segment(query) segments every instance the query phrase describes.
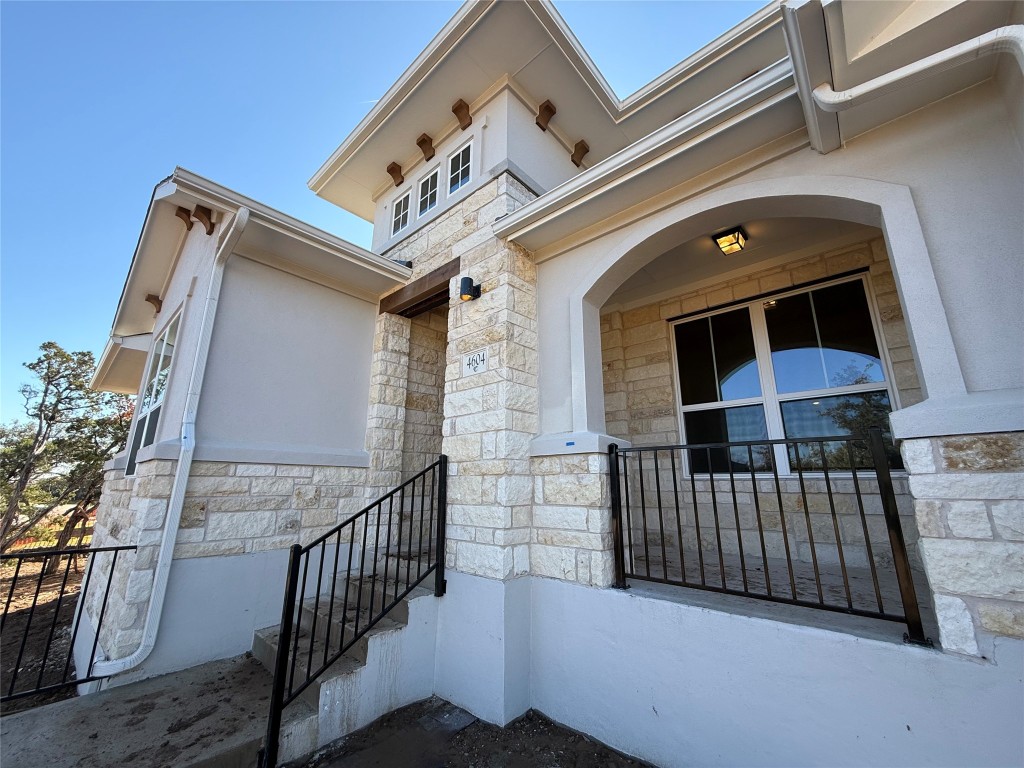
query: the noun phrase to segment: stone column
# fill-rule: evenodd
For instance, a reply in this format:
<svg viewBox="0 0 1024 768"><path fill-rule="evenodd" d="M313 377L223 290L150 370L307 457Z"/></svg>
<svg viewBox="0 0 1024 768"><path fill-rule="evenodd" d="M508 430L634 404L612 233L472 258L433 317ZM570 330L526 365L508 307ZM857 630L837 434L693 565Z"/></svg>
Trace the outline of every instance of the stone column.
<svg viewBox="0 0 1024 768"><path fill-rule="evenodd" d="M1024 637L1024 432L907 439L900 446L910 480L920 537L920 549L933 594L942 646L947 651L992 658L995 636Z"/></svg>

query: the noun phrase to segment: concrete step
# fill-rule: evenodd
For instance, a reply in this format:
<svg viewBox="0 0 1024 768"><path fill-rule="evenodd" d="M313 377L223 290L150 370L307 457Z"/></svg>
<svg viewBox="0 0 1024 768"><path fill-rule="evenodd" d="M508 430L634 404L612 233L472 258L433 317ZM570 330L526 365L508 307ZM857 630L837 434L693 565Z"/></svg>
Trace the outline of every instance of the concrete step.
<svg viewBox="0 0 1024 768"><path fill-rule="evenodd" d="M338 739L401 706L424 698L432 693L437 604L432 587L417 586L385 616L380 619L299 695L297 701L315 709L318 717L314 748ZM305 680L307 665L313 672L324 663L325 651L328 660L338 653L343 635L346 643L354 636L357 619L360 629L379 611L382 603L389 605L394 601L396 582L369 578L364 574L362 585L355 578L349 582L349 606L346 611L343 581L335 585L334 601L328 593L318 599L310 598L303 602L297 645L295 680ZM252 654L269 669L274 668L279 640L279 627L272 627L255 632ZM405 590L404 569L397 585L399 595Z"/></svg>
<svg viewBox="0 0 1024 768"><path fill-rule="evenodd" d="M3 764L24 768L53 768L59 766L156 768L171 765L193 768L253 768L266 730L272 678L261 665L248 654L89 694L1 718L0 735L3 745ZM311 753L317 746L318 711L301 700L285 710L282 726L281 761L292 760Z"/></svg>

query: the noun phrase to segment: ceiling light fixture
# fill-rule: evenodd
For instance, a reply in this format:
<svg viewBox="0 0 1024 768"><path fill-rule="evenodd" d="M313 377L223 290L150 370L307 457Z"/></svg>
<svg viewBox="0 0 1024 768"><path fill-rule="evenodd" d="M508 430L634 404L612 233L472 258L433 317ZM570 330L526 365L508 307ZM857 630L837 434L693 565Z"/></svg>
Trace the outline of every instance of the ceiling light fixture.
<svg viewBox="0 0 1024 768"><path fill-rule="evenodd" d="M727 255L738 252L743 250L748 238L747 234L742 227L737 226L711 236L722 253Z"/></svg>

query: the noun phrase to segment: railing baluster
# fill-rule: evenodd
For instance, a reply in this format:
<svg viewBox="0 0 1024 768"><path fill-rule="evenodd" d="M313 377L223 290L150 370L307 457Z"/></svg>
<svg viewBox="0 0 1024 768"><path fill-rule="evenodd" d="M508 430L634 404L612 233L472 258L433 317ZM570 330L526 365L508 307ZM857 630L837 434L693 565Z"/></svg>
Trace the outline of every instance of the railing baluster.
<svg viewBox="0 0 1024 768"><path fill-rule="evenodd" d="M20 669L23 656L29 636L31 626L42 585L44 580L48 556L43 556L35 591L26 621L26 625L15 664L12 670L12 675L7 696L11 696L14 692L15 683Z"/></svg>
<svg viewBox="0 0 1024 768"><path fill-rule="evenodd" d="M884 613L882 596L868 527L857 471L855 454L853 450L852 441L845 441L847 452L850 462L852 479L864 537L867 558L879 613Z"/></svg>
<svg viewBox="0 0 1024 768"><path fill-rule="evenodd" d="M622 529L621 494L618 445L612 443L608 450L610 495L611 499L611 523L614 551L614 587L621 589L626 589L623 533Z"/></svg>
<svg viewBox="0 0 1024 768"><path fill-rule="evenodd" d="M2 632L10 607L17 582L18 582L21 566L25 558L18 558L16 561L15 571L13 575L11 584L5 604L3 613L0 617L0 632Z"/></svg>
<svg viewBox="0 0 1024 768"><path fill-rule="evenodd" d="M291 667L288 689L290 694L294 689L295 669L298 657L298 645L301 632L301 623L302 617L301 604L305 597L309 562L309 550L304 550L302 558L303 562L301 585L298 596L298 605L292 607L295 614L294 632Z"/></svg>
<svg viewBox="0 0 1024 768"><path fill-rule="evenodd" d="M633 542L632 519L632 510L631 497L629 487L629 465L627 459L628 454L622 454L622 466L621 464L623 482L624 486L623 495L625 502L625 515L623 524L628 544L627 548L628 558L628 564L625 568L626 575L633 575L635 572L635 555Z"/></svg>
<svg viewBox="0 0 1024 768"><path fill-rule="evenodd" d="M681 518L681 510L679 500L679 493L677 473L675 458L675 451L673 448L669 453L671 463L673 484L674 501L677 527L677 539L680 561L680 571L683 581L685 581L685 562L683 532L683 528Z"/></svg>
<svg viewBox="0 0 1024 768"><path fill-rule="evenodd" d="M400 584L402 531L403 531L402 519L404 512L404 505L405 495L404 486L401 486L399 494L399 500L398 509L395 557L395 567L393 600L397 601L400 590ZM383 611L386 600L381 606ZM385 573L385 581L387 577ZM387 591L385 588L385 596Z"/></svg>
<svg viewBox="0 0 1024 768"><path fill-rule="evenodd" d="M803 501L804 513L816 588L819 603L824 605L823 592L814 539L806 490L799 443L794 443L794 453L801 497Z"/></svg>
<svg viewBox="0 0 1024 768"><path fill-rule="evenodd" d="M666 550L663 507L661 495L660 468L658 460L658 451L654 450L653 457L656 491L661 548L663 577L668 580L668 566Z"/></svg>
<svg viewBox="0 0 1024 768"><path fill-rule="evenodd" d="M773 449L769 453L770 462L779 509L780 524L783 540L788 572L792 595L792 599L798 599L791 552L788 535L788 528L785 517L784 506L777 464L776 453Z"/></svg>
<svg viewBox="0 0 1024 768"><path fill-rule="evenodd" d="M643 544L646 574L649 578L651 575L650 567L649 540L646 507L645 480L643 472L643 453L638 453L638 466L640 501L640 508L643 531Z"/></svg>
<svg viewBox="0 0 1024 768"><path fill-rule="evenodd" d="M331 579L331 591L328 605L327 628L324 644L324 660L320 663L325 663L329 653L333 624L336 591L338 575L338 568L339 552L341 544L341 533L342 527L338 527L334 549L334 561ZM343 632L344 623L342 623L342 636Z"/></svg>
<svg viewBox="0 0 1024 768"><path fill-rule="evenodd" d="M874 426L869 431L869 444L873 460L894 559L895 568L908 629L908 633L904 638L909 642L925 645L930 644L924 633L911 569L900 522L886 453L881 430Z"/></svg>
<svg viewBox="0 0 1024 768"><path fill-rule="evenodd" d="M841 533L839 526L829 472L828 462L823 441L819 441L819 447L821 455L824 478L836 540L837 550L848 607L853 609L853 602L850 583L843 550Z"/></svg>
<svg viewBox="0 0 1024 768"><path fill-rule="evenodd" d="M709 480L709 485L712 501L712 508L715 525L715 532L718 554L720 573L720 580L723 588L727 588L723 549L721 535L721 528L717 504L717 495L715 485L715 480L713 466L713 458L709 447L707 453Z"/></svg>
<svg viewBox="0 0 1024 768"><path fill-rule="evenodd" d="M435 596L440 597L444 595L446 590L445 567L446 551L447 490L448 472L448 459L446 455L442 454L439 459L439 472L440 478L438 488L438 529L437 533L438 541L438 557L435 575Z"/></svg>
<svg viewBox="0 0 1024 768"><path fill-rule="evenodd" d="M37 679L36 688L42 687L42 683L55 630L59 621L60 611L64 597L73 556L68 556L53 616L40 666L40 671ZM68 654L72 653L73 649L69 647Z"/></svg>
<svg viewBox="0 0 1024 768"><path fill-rule="evenodd" d="M316 586L313 598L313 613L310 631L310 638L307 662L306 677L308 678L312 668L312 661L316 639L316 630L319 618L323 571L326 549L326 542L322 542L319 546L320 550L319 562ZM299 609L300 613L305 601L300 599Z"/></svg>
<svg viewBox="0 0 1024 768"><path fill-rule="evenodd" d="M740 562L741 574L744 591L748 591L748 581L744 553L742 538L742 534L735 479L731 450L727 455L727 464L730 482L730 489L732 497L736 527L737 543Z"/></svg>
<svg viewBox="0 0 1024 768"><path fill-rule="evenodd" d="M702 586L706 585L705 571L700 521L699 506L697 495L697 490L695 478L696 474L694 467L694 455L691 448L687 453L689 462L692 500L693 507L700 580ZM683 582L687 581L684 573Z"/></svg>
<svg viewBox="0 0 1024 768"><path fill-rule="evenodd" d="M88 591L92 577L98 557L94 554L87 557L85 573L83 584L79 591L78 602L70 644L72 650L75 646L83 615L87 612ZM61 682L66 684L73 655L70 652L66 660Z"/></svg>
<svg viewBox="0 0 1024 768"><path fill-rule="evenodd" d="M89 658L86 677L92 677L92 672L95 661L96 652L99 642L110 591L113 582L113 578L119 553L117 548L113 552L110 570L103 598L101 605L99 618L97 622L95 636Z"/></svg>
<svg viewBox="0 0 1024 768"><path fill-rule="evenodd" d="M748 459L748 465L750 472L757 529L759 537L766 590L767 595L771 598L772 594L770 571L766 549L761 512L753 454L753 449L751 445L747 445ZM771 449L769 445L769 453Z"/></svg>

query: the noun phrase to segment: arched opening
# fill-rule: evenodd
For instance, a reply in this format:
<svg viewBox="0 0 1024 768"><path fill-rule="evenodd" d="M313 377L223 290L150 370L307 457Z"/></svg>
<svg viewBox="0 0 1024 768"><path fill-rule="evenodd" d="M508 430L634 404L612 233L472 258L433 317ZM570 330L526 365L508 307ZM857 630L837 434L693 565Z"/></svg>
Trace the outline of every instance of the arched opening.
<svg viewBox="0 0 1024 768"><path fill-rule="evenodd" d="M889 502L865 441L816 440L827 436L864 436L868 427L888 427L888 414L963 385L913 205L904 188L852 181L849 195L794 193L795 179L722 190L667 210L620 236L617 248L603 252L571 298L573 423L578 433L602 433L634 452L622 455L626 575L889 618L910 610L904 602L884 510ZM932 626L926 580L916 549L917 534L907 479L890 433L881 463L893 474L892 509L898 513L917 590L913 611L924 609L926 626ZM749 237L742 252L723 255L710 235L741 224ZM941 370L954 372L946 382L936 376Z"/></svg>

